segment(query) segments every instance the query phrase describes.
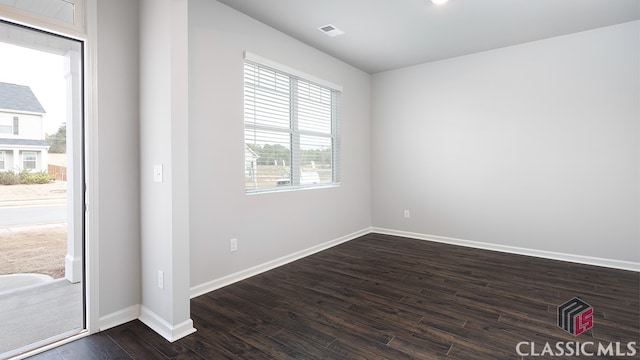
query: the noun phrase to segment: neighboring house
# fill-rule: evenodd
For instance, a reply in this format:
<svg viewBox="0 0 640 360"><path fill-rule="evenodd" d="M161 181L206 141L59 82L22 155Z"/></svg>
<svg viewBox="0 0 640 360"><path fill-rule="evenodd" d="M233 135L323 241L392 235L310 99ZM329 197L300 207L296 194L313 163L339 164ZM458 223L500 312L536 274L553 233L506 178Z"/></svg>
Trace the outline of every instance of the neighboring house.
<svg viewBox="0 0 640 360"><path fill-rule="evenodd" d="M6 171L10 170L17 171L27 170L32 171L43 171L47 169L47 156L49 147L45 141L45 136L43 126L44 109L32 91L28 86L0 82L0 171Z"/></svg>

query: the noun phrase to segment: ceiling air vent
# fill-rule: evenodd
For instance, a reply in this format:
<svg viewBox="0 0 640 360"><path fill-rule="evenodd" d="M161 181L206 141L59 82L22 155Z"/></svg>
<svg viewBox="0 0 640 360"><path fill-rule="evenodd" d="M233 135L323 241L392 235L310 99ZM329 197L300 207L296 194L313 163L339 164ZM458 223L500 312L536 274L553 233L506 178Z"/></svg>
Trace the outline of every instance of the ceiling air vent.
<svg viewBox="0 0 640 360"><path fill-rule="evenodd" d="M333 37L344 34L345 33L341 30L330 24L328 24L317 28L321 31L327 35L331 37Z"/></svg>

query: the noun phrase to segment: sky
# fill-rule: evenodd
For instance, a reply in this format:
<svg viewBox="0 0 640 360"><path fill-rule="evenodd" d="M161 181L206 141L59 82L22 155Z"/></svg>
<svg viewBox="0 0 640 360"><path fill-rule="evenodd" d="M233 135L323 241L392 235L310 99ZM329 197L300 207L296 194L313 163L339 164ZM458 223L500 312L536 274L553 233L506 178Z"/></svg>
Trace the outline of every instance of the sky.
<svg viewBox="0 0 640 360"><path fill-rule="evenodd" d="M16 46L0 42L0 82L12 83L29 86L42 105L46 112L43 122L45 134L52 134L56 132L62 123L66 122L66 82L63 75L64 61L63 56Z"/></svg>

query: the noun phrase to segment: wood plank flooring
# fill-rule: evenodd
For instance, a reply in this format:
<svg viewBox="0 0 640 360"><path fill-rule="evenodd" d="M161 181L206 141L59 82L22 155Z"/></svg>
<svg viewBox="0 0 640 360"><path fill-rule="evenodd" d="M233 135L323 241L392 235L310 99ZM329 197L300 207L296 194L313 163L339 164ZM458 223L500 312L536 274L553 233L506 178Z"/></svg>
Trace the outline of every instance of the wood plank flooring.
<svg viewBox="0 0 640 360"><path fill-rule="evenodd" d="M610 342L635 342L636 360L640 354L640 273L474 249L377 234L371 234L191 300L192 319L198 332L170 344L137 320L32 357L37 360L102 359L521 359L515 348L520 341L535 342L540 353L545 342L602 342L605 346ZM576 337L557 327L557 306L574 297L579 297L594 308L594 328Z"/></svg>

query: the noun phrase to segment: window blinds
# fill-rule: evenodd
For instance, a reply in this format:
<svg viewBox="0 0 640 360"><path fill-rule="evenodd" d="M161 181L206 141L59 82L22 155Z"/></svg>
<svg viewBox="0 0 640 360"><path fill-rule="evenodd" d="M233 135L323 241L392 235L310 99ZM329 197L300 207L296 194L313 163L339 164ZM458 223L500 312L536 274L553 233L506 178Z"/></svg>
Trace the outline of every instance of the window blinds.
<svg viewBox="0 0 640 360"><path fill-rule="evenodd" d="M246 191L265 190L290 187L308 187L339 183L339 134L338 127L340 91L254 61L247 58L244 67L244 103Z"/></svg>

